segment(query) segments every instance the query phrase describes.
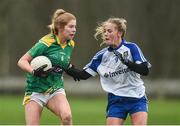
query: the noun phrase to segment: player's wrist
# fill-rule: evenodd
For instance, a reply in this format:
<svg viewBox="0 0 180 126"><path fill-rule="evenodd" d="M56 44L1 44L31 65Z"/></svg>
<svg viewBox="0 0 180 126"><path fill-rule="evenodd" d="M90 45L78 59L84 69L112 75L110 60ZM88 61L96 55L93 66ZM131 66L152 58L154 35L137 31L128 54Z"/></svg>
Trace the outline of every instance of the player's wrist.
<svg viewBox="0 0 180 126"><path fill-rule="evenodd" d="M33 75L34 75L34 71L33 69L30 73Z"/></svg>
<svg viewBox="0 0 180 126"><path fill-rule="evenodd" d="M130 61L127 59L123 59L122 62L126 65L128 65Z"/></svg>
<svg viewBox="0 0 180 126"><path fill-rule="evenodd" d="M58 65L56 65L52 67L51 71L55 73L62 74L64 70L64 68Z"/></svg>
<svg viewBox="0 0 180 126"><path fill-rule="evenodd" d="M67 68L68 69L72 68L74 66L70 63Z"/></svg>
<svg viewBox="0 0 180 126"><path fill-rule="evenodd" d="M34 74L34 69L30 69L29 71L28 69L28 73L32 74L33 76Z"/></svg>
<svg viewBox="0 0 180 126"><path fill-rule="evenodd" d="M38 76L39 77L40 76L40 72L36 70L32 70L31 74L34 76Z"/></svg>

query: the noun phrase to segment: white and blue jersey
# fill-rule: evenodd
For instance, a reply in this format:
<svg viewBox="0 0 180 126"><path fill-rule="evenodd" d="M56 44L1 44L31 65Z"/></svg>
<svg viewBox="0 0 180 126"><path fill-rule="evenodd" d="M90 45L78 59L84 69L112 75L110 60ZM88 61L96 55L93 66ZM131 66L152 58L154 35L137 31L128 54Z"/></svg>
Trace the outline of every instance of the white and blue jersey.
<svg viewBox="0 0 180 126"><path fill-rule="evenodd" d="M100 75L100 79L102 87L106 92L111 93L118 96L130 97L139 98L143 97L145 94L145 89L143 80L140 78L140 74L136 73L137 72L132 71L117 58L112 51L113 50L111 47L107 47L96 53L96 54L93 58L90 63L85 66L84 70L93 76L94 76L98 74ZM143 62L147 62L149 64L148 68L150 65L143 55L142 51L140 49L135 43L127 42L123 39L121 43L115 50L116 50L129 60L138 64L139 64Z"/></svg>

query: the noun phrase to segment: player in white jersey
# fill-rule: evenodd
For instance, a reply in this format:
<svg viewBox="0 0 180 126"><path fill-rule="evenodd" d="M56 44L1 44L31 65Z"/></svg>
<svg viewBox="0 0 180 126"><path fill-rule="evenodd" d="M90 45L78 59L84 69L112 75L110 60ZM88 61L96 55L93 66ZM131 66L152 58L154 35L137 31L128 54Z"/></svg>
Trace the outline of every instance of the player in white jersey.
<svg viewBox="0 0 180 126"><path fill-rule="evenodd" d="M72 67L67 70L65 70L69 75L73 76L75 80L86 79L92 76L99 74L102 87L108 94L107 117L107 125L122 125L124 122L128 114L130 115L131 119L133 125L147 125L147 120L148 102L145 95L145 89L143 80L140 77L140 75L148 75L149 71L150 64L144 57L140 49L136 44L131 42L127 42L124 38L126 31L126 20L122 18L111 18L101 23L101 25L97 27L95 37L97 37L97 35L101 35L103 41L107 46L107 47L98 52L92 59L91 62L84 67L84 70L81 71L73 67Z"/></svg>

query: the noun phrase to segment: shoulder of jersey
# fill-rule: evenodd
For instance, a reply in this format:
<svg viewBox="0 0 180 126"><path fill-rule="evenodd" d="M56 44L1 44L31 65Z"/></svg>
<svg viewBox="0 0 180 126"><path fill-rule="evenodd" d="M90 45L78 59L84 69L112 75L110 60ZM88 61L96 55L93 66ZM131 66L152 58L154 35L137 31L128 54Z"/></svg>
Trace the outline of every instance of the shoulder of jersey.
<svg viewBox="0 0 180 126"><path fill-rule="evenodd" d="M95 58L96 58L104 54L108 49L108 47L104 48L102 50L98 51L94 57Z"/></svg>
<svg viewBox="0 0 180 126"><path fill-rule="evenodd" d="M136 43L135 42L131 42L125 41L124 44L124 46L131 48L138 47Z"/></svg>
<svg viewBox="0 0 180 126"><path fill-rule="evenodd" d="M53 34L48 34L46 35L40 39L40 42L44 43L45 45L49 46L54 43L55 43L56 40L55 39Z"/></svg>
<svg viewBox="0 0 180 126"><path fill-rule="evenodd" d="M127 45L137 45L135 42L125 41L124 44Z"/></svg>

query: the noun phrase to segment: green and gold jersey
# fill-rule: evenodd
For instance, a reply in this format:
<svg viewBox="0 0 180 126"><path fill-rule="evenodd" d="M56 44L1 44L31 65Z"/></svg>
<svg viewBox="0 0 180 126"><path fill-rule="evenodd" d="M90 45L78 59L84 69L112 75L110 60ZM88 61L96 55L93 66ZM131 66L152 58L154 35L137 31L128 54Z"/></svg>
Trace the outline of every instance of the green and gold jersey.
<svg viewBox="0 0 180 126"><path fill-rule="evenodd" d="M63 67L63 68L67 68L69 63L70 63L70 58L75 44L73 40L69 40L65 45L61 45L58 36L57 36L53 34L48 34L39 40L28 52L32 57L33 58L42 55L48 57L51 61L53 66L54 65L59 65ZM27 76L27 81L26 92L30 92L29 93L33 92L37 92L42 93L54 91L60 88L64 88L64 85L63 78L62 74L55 73L51 72L47 78L36 77L31 74L28 73Z"/></svg>

